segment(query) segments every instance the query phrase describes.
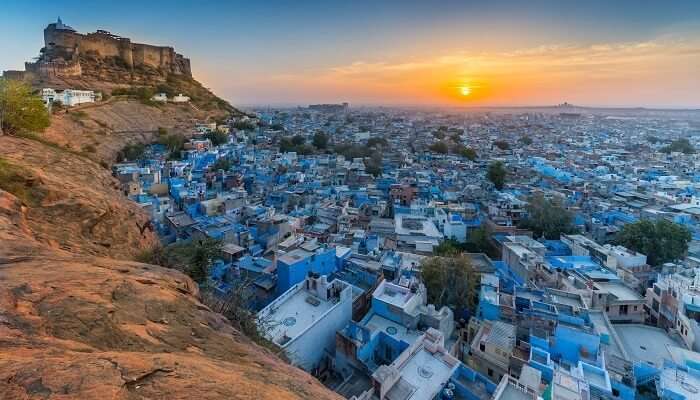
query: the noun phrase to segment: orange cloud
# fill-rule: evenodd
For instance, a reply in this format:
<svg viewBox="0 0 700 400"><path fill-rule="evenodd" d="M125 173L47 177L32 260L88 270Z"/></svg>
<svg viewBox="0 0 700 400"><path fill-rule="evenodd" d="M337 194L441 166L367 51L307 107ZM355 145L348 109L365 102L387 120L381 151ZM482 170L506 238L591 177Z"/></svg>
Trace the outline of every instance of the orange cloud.
<svg viewBox="0 0 700 400"><path fill-rule="evenodd" d="M438 104L551 104L565 100L599 105L602 95L609 104L643 100L651 105L666 91L672 93L681 87L695 86L695 93L700 87L696 74L700 67L700 43L669 39L659 39L653 41L625 43L604 43L585 46L565 45L548 45L502 52L484 52L476 53L458 52L415 59L370 62L360 61L323 70L274 76L272 80L276 86L316 93L320 96L335 95L339 98L349 98L368 103ZM460 87L467 85L473 92L468 96L460 95ZM651 97L644 100L638 96Z"/></svg>

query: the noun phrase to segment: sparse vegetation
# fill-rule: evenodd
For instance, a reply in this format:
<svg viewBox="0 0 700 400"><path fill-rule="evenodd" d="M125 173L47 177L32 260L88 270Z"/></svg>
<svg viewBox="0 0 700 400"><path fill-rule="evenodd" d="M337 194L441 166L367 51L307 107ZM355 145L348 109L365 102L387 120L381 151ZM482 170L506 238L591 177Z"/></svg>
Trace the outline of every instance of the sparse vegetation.
<svg viewBox="0 0 700 400"><path fill-rule="evenodd" d="M25 204L29 206L36 206L40 204L47 192L33 173L26 169L16 165L5 159L0 158L0 189L13 194Z"/></svg>
<svg viewBox="0 0 700 400"><path fill-rule="evenodd" d="M24 132L41 132L48 127L50 123L49 114L42 100L39 96L32 94L31 88L26 83L8 79L0 78L0 136L4 133L14 134Z"/></svg>
<svg viewBox="0 0 700 400"><path fill-rule="evenodd" d="M144 156L145 150L145 146L141 143L126 144L117 154L117 162L131 161L135 161L140 159Z"/></svg>
<svg viewBox="0 0 700 400"><path fill-rule="evenodd" d="M164 247L158 247L144 252L137 257L137 261L160 265L169 268L176 269L185 273L198 283L205 286L210 267L215 259L220 256L222 243L220 240L207 238L203 239L193 239L189 241L177 242Z"/></svg>

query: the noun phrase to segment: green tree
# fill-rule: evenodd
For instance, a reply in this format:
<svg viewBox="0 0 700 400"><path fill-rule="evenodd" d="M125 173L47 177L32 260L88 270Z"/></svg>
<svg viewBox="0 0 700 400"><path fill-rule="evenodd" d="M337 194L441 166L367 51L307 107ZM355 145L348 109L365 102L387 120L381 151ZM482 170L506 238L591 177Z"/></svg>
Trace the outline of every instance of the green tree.
<svg viewBox="0 0 700 400"><path fill-rule="evenodd" d="M374 151L370 157L364 160L365 168L366 168L366 172L376 177L380 176L382 172L382 158L381 153Z"/></svg>
<svg viewBox="0 0 700 400"><path fill-rule="evenodd" d="M520 137L518 141L522 144L526 146L528 146L532 144L533 143L532 139L528 136L526 135L524 135Z"/></svg>
<svg viewBox="0 0 700 400"><path fill-rule="evenodd" d="M510 148L510 147L509 143L503 140L498 140L493 142L493 145L497 147L502 150L509 150Z"/></svg>
<svg viewBox="0 0 700 400"><path fill-rule="evenodd" d="M211 165L210 170L213 171L223 170L226 171L231 167L231 162L228 158L224 157L222 157L218 159Z"/></svg>
<svg viewBox="0 0 700 400"><path fill-rule="evenodd" d="M661 152L667 153L676 152L680 152L686 154L693 154L697 151L692 144L691 144L687 138L683 138L675 140L668 145L662 148Z"/></svg>
<svg viewBox="0 0 700 400"><path fill-rule="evenodd" d="M327 147L329 140L329 136L323 132L319 131L314 134L313 138L312 143L316 148L320 149L324 149Z"/></svg>
<svg viewBox="0 0 700 400"><path fill-rule="evenodd" d="M186 139L182 134L175 133L163 136L158 138L157 143L164 145L169 152L170 153L178 153L184 148L184 144Z"/></svg>
<svg viewBox="0 0 700 400"><path fill-rule="evenodd" d="M421 272L421 277L426 287L429 302L439 307L444 306L450 307L458 312L465 310L474 311L478 300L479 274L475 272L468 257L464 256L451 256L449 257L432 257L427 259L422 263Z"/></svg>
<svg viewBox="0 0 700 400"><path fill-rule="evenodd" d="M214 131L206 133L205 137L209 139L212 143L215 146L219 146L228 143L229 137L229 135L225 133L217 131Z"/></svg>
<svg viewBox="0 0 700 400"><path fill-rule="evenodd" d="M47 110L41 98L32 94L31 89L26 83L14 80L0 78L0 136L5 132L11 133L22 132L41 132L50 125L50 118Z"/></svg>
<svg viewBox="0 0 700 400"><path fill-rule="evenodd" d="M383 137L372 137L367 140L367 147L378 147L376 146L384 147L388 146L388 141Z"/></svg>
<svg viewBox="0 0 700 400"><path fill-rule="evenodd" d="M130 161L135 161L140 159L144 156L145 150L145 146L141 143L126 144L117 154L117 162Z"/></svg>
<svg viewBox="0 0 700 400"><path fill-rule="evenodd" d="M466 158L471 161L473 161L477 158L477 154L475 150L474 149L469 147L464 146L459 149L458 154Z"/></svg>
<svg viewBox="0 0 700 400"><path fill-rule="evenodd" d="M648 220L643 220L633 223L625 224L616 237L616 243L643 254L647 255L647 263L653 266L659 266L667 262L673 262L683 257L686 253L688 249L688 244L692 238L689 230L683 226L664 219L655 222Z"/></svg>
<svg viewBox="0 0 700 400"><path fill-rule="evenodd" d="M449 146L443 141L439 141L434 143L428 148L432 151L441 154L447 154L449 150Z"/></svg>
<svg viewBox="0 0 700 400"><path fill-rule="evenodd" d="M455 240L451 239L446 239L436 247L433 249L433 253L437 256L454 256L460 254L463 250L461 244Z"/></svg>
<svg viewBox="0 0 700 400"><path fill-rule="evenodd" d="M294 145L297 146L303 145L306 141L304 137L300 135L294 135L291 140Z"/></svg>
<svg viewBox="0 0 700 400"><path fill-rule="evenodd" d="M506 180L507 172L504 165L502 161L497 161L490 164L487 171L487 178L493 183L495 187L499 190L503 189Z"/></svg>
<svg viewBox="0 0 700 400"><path fill-rule="evenodd" d="M207 238L203 239L193 239L190 241L173 243L165 247L159 247L143 253L137 257L137 261L149 263L179 270L185 273L195 281L201 285L206 285L206 279L213 261L221 256L222 240Z"/></svg>
<svg viewBox="0 0 700 400"><path fill-rule="evenodd" d="M529 198L527 207L526 208L527 214L524 219L520 222L519 227L525 229L531 230L536 238L544 236L547 239L558 240L561 234L568 234L576 232L574 224L574 217L572 213L564 207L560 200L548 200L541 194L535 194Z"/></svg>
<svg viewBox="0 0 700 400"><path fill-rule="evenodd" d="M471 252L480 253L485 253L491 255L494 253L493 248L489 241L489 232L485 227L481 226L481 227L475 229L470 232L467 243L465 245L466 249Z"/></svg>

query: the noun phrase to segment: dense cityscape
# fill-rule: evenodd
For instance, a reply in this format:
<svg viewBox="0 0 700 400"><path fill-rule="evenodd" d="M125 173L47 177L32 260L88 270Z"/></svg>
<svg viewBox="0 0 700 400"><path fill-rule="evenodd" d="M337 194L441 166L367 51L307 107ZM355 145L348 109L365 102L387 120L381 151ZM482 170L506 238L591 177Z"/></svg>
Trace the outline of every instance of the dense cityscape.
<svg viewBox="0 0 700 400"><path fill-rule="evenodd" d="M113 170L125 194L148 212L165 248L145 257L178 264L177 254L214 255L194 263L189 257L188 272L216 297L250 311L261 341L347 399L537 399L642 398L656 394L664 398L695 398L700 380L690 369L700 361L700 207L700 160L694 151L700 140L700 120L696 112L586 109L568 104L538 109L435 110L352 107L345 103L283 109L257 108L227 122L198 125L190 140L175 140L164 128L156 145L126 146Z"/></svg>
<svg viewBox="0 0 700 400"><path fill-rule="evenodd" d="M0 19L0 400L700 400L700 0L518 1L242 1L25 1L3 3Z"/></svg>

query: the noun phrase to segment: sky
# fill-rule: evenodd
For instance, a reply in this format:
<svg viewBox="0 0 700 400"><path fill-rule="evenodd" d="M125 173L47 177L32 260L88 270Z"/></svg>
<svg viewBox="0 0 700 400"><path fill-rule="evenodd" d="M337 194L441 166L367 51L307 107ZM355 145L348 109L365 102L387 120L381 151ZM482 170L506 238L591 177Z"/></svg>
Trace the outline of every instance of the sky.
<svg viewBox="0 0 700 400"><path fill-rule="evenodd" d="M352 0L296 1L130 1L39 1L25 0L3 3L0 18L0 69L23 69L23 63L37 56L43 44L42 28L59 17L81 33L104 29L142 43L169 45L191 59L194 77L235 105L299 105L324 102L349 102L356 105L535 106L568 102L576 105L681 108L700 108L700 0L632 1L565 0L475 1Z"/></svg>

